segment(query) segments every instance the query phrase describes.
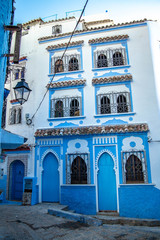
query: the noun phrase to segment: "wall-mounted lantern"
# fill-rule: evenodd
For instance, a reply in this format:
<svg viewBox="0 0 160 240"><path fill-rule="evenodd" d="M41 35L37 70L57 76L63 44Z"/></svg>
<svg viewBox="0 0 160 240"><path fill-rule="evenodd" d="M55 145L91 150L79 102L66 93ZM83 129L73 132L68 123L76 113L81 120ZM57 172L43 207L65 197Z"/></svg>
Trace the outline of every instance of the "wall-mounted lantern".
<svg viewBox="0 0 160 240"><path fill-rule="evenodd" d="M28 85L25 81L25 79L21 79L21 81L17 83L17 84L14 88L15 97L16 99L21 105L27 101L29 97L31 90Z"/></svg>

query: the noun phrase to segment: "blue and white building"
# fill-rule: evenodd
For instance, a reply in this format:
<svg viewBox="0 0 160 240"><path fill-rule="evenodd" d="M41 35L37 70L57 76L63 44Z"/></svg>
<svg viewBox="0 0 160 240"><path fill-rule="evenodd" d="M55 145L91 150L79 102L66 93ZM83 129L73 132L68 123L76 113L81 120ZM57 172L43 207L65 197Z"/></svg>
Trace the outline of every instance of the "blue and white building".
<svg viewBox="0 0 160 240"><path fill-rule="evenodd" d="M6 160L8 181L6 192L9 199L17 199L13 193L17 183L13 179L14 172L11 166L17 160L21 161L25 183L30 179L30 191L25 191L25 187L21 186L21 199L25 192L30 192L31 204L42 202L59 202L66 205L80 213L89 214L95 214L101 211L117 211L121 216L160 219L160 165L159 161L160 149L159 86L160 77L157 73L157 61L160 61L159 47L160 33L158 36L159 23L145 20L135 21L129 23L115 24L110 19L102 19L94 17L94 21L87 18L82 19L63 58L62 56L76 22L75 17L47 22L37 19L24 24L21 43L21 60L18 66L11 66L10 83L11 92L8 98L8 107L7 114L8 118L7 129L17 132L28 138L28 144L15 151L6 151L7 156ZM26 81L32 90L29 100L21 106L16 102L12 89L21 75L25 75ZM47 93L38 111L36 111L45 93ZM28 120L33 117L32 122Z"/></svg>

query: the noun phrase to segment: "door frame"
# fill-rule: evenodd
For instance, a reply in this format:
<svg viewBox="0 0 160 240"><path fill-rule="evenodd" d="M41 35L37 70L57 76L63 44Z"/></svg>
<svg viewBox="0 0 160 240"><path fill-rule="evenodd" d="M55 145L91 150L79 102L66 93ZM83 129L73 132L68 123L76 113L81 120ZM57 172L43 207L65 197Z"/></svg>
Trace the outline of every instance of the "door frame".
<svg viewBox="0 0 160 240"><path fill-rule="evenodd" d="M10 200L9 197L9 184L10 174L9 169L10 171L10 166L12 163L13 162L17 160L20 160L24 165L24 177L28 176L27 175L28 167L28 162L29 154L11 154L7 156L7 179L6 194L6 199Z"/></svg>

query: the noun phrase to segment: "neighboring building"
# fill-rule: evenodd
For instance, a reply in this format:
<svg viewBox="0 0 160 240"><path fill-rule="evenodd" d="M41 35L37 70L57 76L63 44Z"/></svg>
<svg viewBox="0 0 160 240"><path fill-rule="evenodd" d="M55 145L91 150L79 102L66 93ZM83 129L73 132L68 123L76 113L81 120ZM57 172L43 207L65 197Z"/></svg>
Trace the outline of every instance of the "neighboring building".
<svg viewBox="0 0 160 240"><path fill-rule="evenodd" d="M7 119L7 129L26 136L29 143L14 151L6 151L7 157L7 197L12 200L18 198L13 194L15 186L14 179L14 169L12 165L16 159L22 162L25 179L25 188L24 197L29 192L32 204L40 202L59 202L66 205L80 213L93 214L99 211L118 211L121 216L160 219L160 180L159 176L160 168L159 158L160 154L160 135L159 100L157 85L160 75L155 77L155 72L153 66L155 50L152 52L152 40L160 40L160 36L156 36L154 30L152 33L153 26L160 29L158 23L144 20L114 25L113 21L108 19L91 21L87 18L82 20L62 60L61 58L76 22L75 17L48 22L44 22L40 19L33 20L23 25L23 29L21 45L21 56L19 65L11 66L10 84L11 92L8 98ZM29 100L21 106L16 101L12 90L20 77L24 77L32 90ZM46 91L48 90L45 98L37 112L36 111ZM21 187L21 200L23 192L23 187ZM34 116L32 122L28 120Z"/></svg>
<svg viewBox="0 0 160 240"><path fill-rule="evenodd" d="M4 119L6 103L6 98L9 92L7 89L4 89L4 84L5 84L7 68L9 64L9 60L8 55L10 52L11 40L12 36L11 32L5 29L5 26L12 26L13 24L14 8L13 4L15 0L0 0L0 54L0 200L3 200L3 196L5 198L6 187L7 179L7 174L5 156L3 149L11 149L16 148L24 143L24 138L17 135L4 130L3 128L4 126ZM2 128L1 127L1 119L2 121ZM2 108L3 110L3 117L2 114Z"/></svg>

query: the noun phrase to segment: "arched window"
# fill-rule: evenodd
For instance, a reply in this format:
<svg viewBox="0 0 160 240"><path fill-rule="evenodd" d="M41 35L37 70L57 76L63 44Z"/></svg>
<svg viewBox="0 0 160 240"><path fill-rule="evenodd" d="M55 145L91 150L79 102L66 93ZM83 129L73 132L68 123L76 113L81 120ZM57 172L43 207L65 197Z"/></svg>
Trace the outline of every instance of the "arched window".
<svg viewBox="0 0 160 240"><path fill-rule="evenodd" d="M81 157L77 156L73 161L72 163L71 170L72 171L71 176L71 184L87 184L87 167L85 162Z"/></svg>
<svg viewBox="0 0 160 240"><path fill-rule="evenodd" d="M55 105L55 117L63 117L63 102L59 100L58 100Z"/></svg>
<svg viewBox="0 0 160 240"><path fill-rule="evenodd" d="M103 96L101 99L101 114L107 114L111 113L110 103L110 99L106 96Z"/></svg>
<svg viewBox="0 0 160 240"><path fill-rule="evenodd" d="M72 57L69 61L69 66L68 71L74 71L79 70L79 68L78 59L74 57Z"/></svg>
<svg viewBox="0 0 160 240"><path fill-rule="evenodd" d="M71 99L70 108L70 116L80 116L79 101L77 99L73 99L72 101Z"/></svg>
<svg viewBox="0 0 160 240"><path fill-rule="evenodd" d="M127 100L125 96L122 94L118 96L117 101L117 112L119 113L128 112Z"/></svg>
<svg viewBox="0 0 160 240"><path fill-rule="evenodd" d="M59 59L55 62L55 73L64 72L64 69L63 60Z"/></svg>
<svg viewBox="0 0 160 240"><path fill-rule="evenodd" d="M113 66L115 66L124 65L123 56L121 52L115 52L113 55Z"/></svg>
<svg viewBox="0 0 160 240"><path fill-rule="evenodd" d="M126 167L125 165L126 171L126 183L144 183L144 178L142 168L142 164L139 158L133 154L131 154L126 163Z"/></svg>
<svg viewBox="0 0 160 240"><path fill-rule="evenodd" d="M107 67L108 67L107 59L106 55L102 54L101 53L98 57L97 66L98 68Z"/></svg>

